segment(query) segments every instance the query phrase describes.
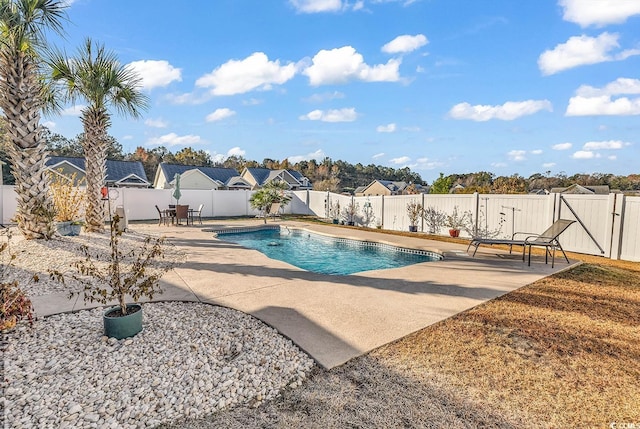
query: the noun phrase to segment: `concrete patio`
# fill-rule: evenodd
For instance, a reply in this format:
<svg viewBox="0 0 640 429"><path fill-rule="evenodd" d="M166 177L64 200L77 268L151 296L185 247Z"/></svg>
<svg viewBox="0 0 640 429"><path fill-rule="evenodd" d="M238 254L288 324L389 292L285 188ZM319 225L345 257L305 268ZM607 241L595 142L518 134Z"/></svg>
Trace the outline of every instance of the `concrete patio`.
<svg viewBox="0 0 640 429"><path fill-rule="evenodd" d="M284 221L275 223L353 239L379 241L400 246L435 251L446 256L443 261L422 263L400 268L365 272L347 276L331 276L307 272L283 262L270 259L261 253L216 239L207 229L263 224L256 220L237 221L210 221L201 226L160 226L148 223L132 224L129 229L142 233L162 234L187 254L187 261L163 277L161 283L165 292L157 300L197 301L233 308L257 317L291 339L325 368L332 368L375 348L568 267L564 259L557 259L555 269L544 263L544 257L534 257L530 267L523 263L517 249L513 255L497 249L480 247L474 259L466 253L466 245L378 233L373 230L347 228L329 225ZM32 298L34 308L40 316L91 307L80 298L69 299L65 293Z"/></svg>

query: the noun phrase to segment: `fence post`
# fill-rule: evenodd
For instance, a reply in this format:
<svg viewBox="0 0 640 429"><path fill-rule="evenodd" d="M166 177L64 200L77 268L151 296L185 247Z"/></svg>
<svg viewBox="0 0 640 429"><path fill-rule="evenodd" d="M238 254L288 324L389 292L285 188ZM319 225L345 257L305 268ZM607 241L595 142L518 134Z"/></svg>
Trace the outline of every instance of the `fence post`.
<svg viewBox="0 0 640 429"><path fill-rule="evenodd" d="M479 206L480 202L479 193L474 191L473 195L474 203L474 209L475 211L474 215L473 234L476 235L478 234L479 211L480 210Z"/></svg>
<svg viewBox="0 0 640 429"><path fill-rule="evenodd" d="M384 226L384 215L385 211L384 206L384 195L381 195L381 219L380 221L381 229L385 229Z"/></svg>
<svg viewBox="0 0 640 429"><path fill-rule="evenodd" d="M425 207L425 194L423 193L421 193L421 203L420 203L424 211ZM424 215L423 217L421 212L421 232L424 232Z"/></svg>
<svg viewBox="0 0 640 429"><path fill-rule="evenodd" d="M610 259L618 260L620 257L621 250L624 231L623 229L625 210L624 211L626 202L624 194L611 194L614 196L613 201L613 205L611 213L612 217L611 239L610 246Z"/></svg>

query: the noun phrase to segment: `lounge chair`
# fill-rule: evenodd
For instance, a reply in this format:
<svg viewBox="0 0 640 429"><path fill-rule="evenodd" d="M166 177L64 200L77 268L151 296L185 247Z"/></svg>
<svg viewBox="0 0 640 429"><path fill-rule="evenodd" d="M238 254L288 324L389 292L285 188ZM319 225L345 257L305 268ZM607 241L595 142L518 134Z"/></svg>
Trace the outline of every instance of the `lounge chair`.
<svg viewBox="0 0 640 429"><path fill-rule="evenodd" d="M273 203L266 212L265 215L266 217L271 216L274 218L280 215L279 210L280 212L281 204L279 203Z"/></svg>
<svg viewBox="0 0 640 429"><path fill-rule="evenodd" d="M573 220L559 219L552 224L547 230L540 234L517 232L513 234L512 239L490 239L479 237L472 238L467 249L467 252L471 246L475 246L473 255L474 257L480 244L485 244L492 245L497 244L510 245L510 252L513 245L518 245L523 247L522 259L524 262L527 246L529 250L528 257L528 264L530 267L531 261L531 248L534 246L541 247L545 247L545 263L548 263L548 256L552 255L552 268L554 267L555 257L555 250L560 249L568 264L569 261L557 238L572 224L576 222ZM514 239L518 235L525 235L528 234L526 238L519 240Z"/></svg>

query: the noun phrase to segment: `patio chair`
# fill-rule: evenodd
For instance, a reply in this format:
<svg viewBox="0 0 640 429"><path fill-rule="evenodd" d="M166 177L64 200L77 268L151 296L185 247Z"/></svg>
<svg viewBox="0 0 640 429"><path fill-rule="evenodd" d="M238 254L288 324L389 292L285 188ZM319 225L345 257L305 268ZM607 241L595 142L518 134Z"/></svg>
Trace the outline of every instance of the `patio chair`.
<svg viewBox="0 0 640 429"><path fill-rule="evenodd" d="M472 256L474 257L480 244L485 244L492 245L497 244L510 245L510 252L513 245L518 245L523 247L522 259L524 263L527 246L529 250L528 255L528 264L530 267L531 261L531 248L534 246L545 248L545 263L548 263L548 256L552 255L552 268L554 267L555 257L555 250L560 249L568 264L569 261L557 238L572 224L576 222L574 220L558 219L546 230L540 234L517 232L512 235L512 239L490 239L479 237L473 237L468 245L467 252L471 246L476 246ZM514 239L518 235L524 235L529 234L526 238L519 240Z"/></svg>
<svg viewBox="0 0 640 429"><path fill-rule="evenodd" d="M266 217L271 216L274 218L279 215L280 207L281 209L281 204L279 203L273 203L266 212L265 215Z"/></svg>
<svg viewBox="0 0 640 429"><path fill-rule="evenodd" d="M168 221L170 217L166 210L161 210L156 204L155 207L158 212L159 218L159 224L157 225L162 225L163 223L166 225L168 225Z"/></svg>
<svg viewBox="0 0 640 429"><path fill-rule="evenodd" d="M189 209L189 213L191 220L192 226L194 223L194 218L197 217L201 225L202 223L201 215L204 204L200 204L197 210Z"/></svg>
<svg viewBox="0 0 640 429"><path fill-rule="evenodd" d="M187 227L189 224L189 206L187 205L176 205L175 215L176 221L177 224L180 225L180 221L181 219L185 219L187 223Z"/></svg>

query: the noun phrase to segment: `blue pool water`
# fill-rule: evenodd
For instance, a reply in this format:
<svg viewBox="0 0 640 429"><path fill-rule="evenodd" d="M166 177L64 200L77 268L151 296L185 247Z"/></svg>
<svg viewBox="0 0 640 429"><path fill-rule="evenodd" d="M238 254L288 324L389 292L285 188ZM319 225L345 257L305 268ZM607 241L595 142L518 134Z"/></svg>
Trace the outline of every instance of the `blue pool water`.
<svg viewBox="0 0 640 429"><path fill-rule="evenodd" d="M229 233L219 233L218 238L225 241L237 243L245 247L260 251L270 258L280 260L308 271L325 274L344 275L365 271L401 267L422 262L440 260L439 255L396 248L388 245L378 245L351 240L337 239L295 230L281 230L273 229L247 232Z"/></svg>

